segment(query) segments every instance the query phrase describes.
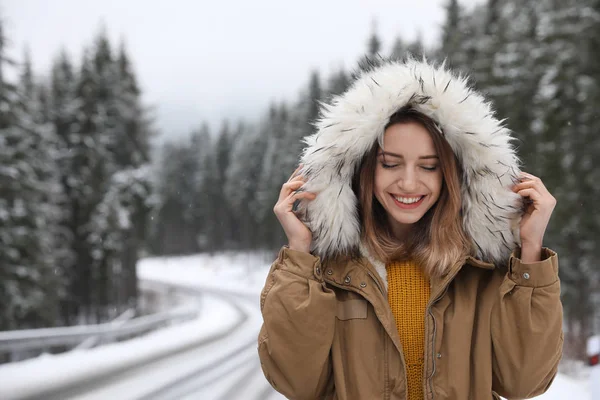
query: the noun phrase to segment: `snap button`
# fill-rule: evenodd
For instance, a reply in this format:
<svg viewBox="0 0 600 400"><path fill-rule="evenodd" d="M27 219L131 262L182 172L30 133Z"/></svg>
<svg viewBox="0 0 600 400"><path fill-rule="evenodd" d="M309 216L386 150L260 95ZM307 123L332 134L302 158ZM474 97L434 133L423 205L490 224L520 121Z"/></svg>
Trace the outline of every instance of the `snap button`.
<svg viewBox="0 0 600 400"><path fill-rule="evenodd" d="M527 280L530 279L530 274L526 272L524 273L523 274L523 278Z"/></svg>
<svg viewBox="0 0 600 400"><path fill-rule="evenodd" d="M327 275L332 275L333 273L332 269L328 269L327 271Z"/></svg>
<svg viewBox="0 0 600 400"><path fill-rule="evenodd" d="M348 275L347 275L344 280L345 283L348 284L351 282L351 277Z"/></svg>
<svg viewBox="0 0 600 400"><path fill-rule="evenodd" d="M436 356L438 359L442 358L442 354L441 353L437 353Z"/></svg>
<svg viewBox="0 0 600 400"><path fill-rule="evenodd" d="M361 288L364 288L368 285L364 282L362 282L360 285Z"/></svg>

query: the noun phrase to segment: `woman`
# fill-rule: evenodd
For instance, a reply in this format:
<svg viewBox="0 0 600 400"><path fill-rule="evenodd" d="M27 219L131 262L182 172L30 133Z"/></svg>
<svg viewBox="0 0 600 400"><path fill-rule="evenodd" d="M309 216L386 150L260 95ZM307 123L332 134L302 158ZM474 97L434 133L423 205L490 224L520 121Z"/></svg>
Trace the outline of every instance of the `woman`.
<svg viewBox="0 0 600 400"><path fill-rule="evenodd" d="M562 312L556 252L542 246L543 235L556 202L538 178L519 171L519 161L512 146L510 133L502 126L481 96L467 87L465 81L427 63L410 60L405 63L390 63L365 74L345 93L323 109L316 134L308 138L301 166L283 186L274 210L289 240L274 262L260 298L264 324L259 335L258 349L264 374L275 389L291 399L467 399L530 398L546 391L554 378L562 349Z"/></svg>

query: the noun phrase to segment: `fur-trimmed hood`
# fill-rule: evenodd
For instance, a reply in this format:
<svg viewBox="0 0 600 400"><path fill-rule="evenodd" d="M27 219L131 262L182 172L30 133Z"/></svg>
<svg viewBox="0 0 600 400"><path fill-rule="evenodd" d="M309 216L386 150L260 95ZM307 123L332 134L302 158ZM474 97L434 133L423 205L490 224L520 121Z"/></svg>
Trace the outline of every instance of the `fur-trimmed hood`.
<svg viewBox="0 0 600 400"><path fill-rule="evenodd" d="M320 119L316 122L317 132L305 139L306 145L301 160L304 165L301 173L308 177L304 189L318 193L316 200L301 203L299 212L313 233L313 251L323 257L350 252L360 247L360 223L356 207L357 199L352 190L352 180L364 155L368 152L381 134L391 115L403 106L410 105L438 123L445 138L452 148L463 168L462 185L462 203L463 225L476 250L474 257L495 264L505 262L514 248L519 245L518 225L522 214L522 199L509 189L518 178L520 162L515 152L510 132L495 116L490 104L479 94L469 87L466 78L454 75L444 67L410 59L404 62L389 62L362 75L345 93L322 105Z"/></svg>

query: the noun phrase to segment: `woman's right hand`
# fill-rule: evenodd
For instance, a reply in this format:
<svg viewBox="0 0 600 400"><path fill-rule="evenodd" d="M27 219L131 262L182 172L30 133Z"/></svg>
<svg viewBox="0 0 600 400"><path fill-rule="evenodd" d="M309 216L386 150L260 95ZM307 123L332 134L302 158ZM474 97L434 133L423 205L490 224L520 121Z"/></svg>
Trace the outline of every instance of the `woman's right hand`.
<svg viewBox="0 0 600 400"><path fill-rule="evenodd" d="M304 177L298 174L302 166L300 165L285 184L283 184L278 201L273 210L281 225L288 239L289 248L297 251L310 252L310 248L312 240L312 233L308 228L296 215L293 211L294 202L298 200L306 200L310 201L316 199L316 194L311 192L296 192L307 181Z"/></svg>

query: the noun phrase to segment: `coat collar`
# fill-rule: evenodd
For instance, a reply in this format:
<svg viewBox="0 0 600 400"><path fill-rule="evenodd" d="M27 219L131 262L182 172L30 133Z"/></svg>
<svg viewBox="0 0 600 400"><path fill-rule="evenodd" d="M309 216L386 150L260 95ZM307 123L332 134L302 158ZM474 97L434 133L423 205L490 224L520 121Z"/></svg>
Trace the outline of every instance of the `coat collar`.
<svg viewBox="0 0 600 400"><path fill-rule="evenodd" d="M361 242L359 247L361 256L368 261L368 262L372 267L372 271L377 273L387 293L387 270L385 264L374 257L370 254L366 246ZM448 268L438 283L434 280L433 284L441 284L446 276L452 274L456 268L461 268L466 264L479 268L490 270L494 270L495 264L481 260L472 256L466 256L454 265Z"/></svg>

